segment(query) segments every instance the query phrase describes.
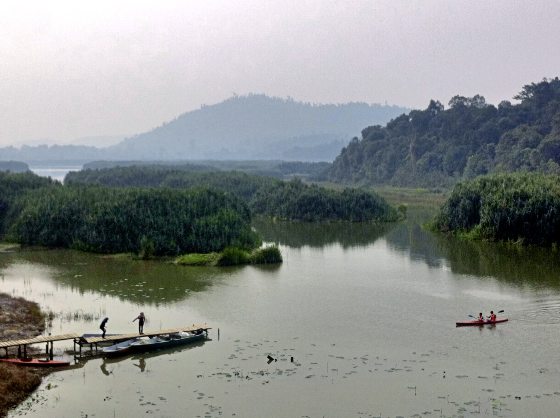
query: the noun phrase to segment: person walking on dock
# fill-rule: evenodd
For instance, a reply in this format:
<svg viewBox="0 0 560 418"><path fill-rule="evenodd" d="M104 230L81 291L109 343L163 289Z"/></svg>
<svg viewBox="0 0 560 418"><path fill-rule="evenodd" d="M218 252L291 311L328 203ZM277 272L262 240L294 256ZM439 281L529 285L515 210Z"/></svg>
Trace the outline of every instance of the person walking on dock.
<svg viewBox="0 0 560 418"><path fill-rule="evenodd" d="M141 313L133 320L133 322L137 320L140 322L138 322L139 330L139 334L143 334L143 328L145 321L145 316L143 312L139 312Z"/></svg>
<svg viewBox="0 0 560 418"><path fill-rule="evenodd" d="M100 325L100 329L103 331L102 336L102 338L105 338L106 330L106 323L107 323L109 318L107 317L105 317L102 321Z"/></svg>

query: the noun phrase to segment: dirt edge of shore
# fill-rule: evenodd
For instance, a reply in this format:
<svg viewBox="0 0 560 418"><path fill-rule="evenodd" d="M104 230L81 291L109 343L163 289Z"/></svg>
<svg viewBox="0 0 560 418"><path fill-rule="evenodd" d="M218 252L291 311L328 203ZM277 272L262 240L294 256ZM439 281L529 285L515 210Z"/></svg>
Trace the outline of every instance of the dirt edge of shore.
<svg viewBox="0 0 560 418"><path fill-rule="evenodd" d="M4 293L0 293L0 340L9 340L31 338L42 334L45 328L45 316L41 311L38 304L21 298L16 298ZM17 406L29 396L40 384L43 376L47 374L48 370L38 370L31 368L24 368L9 364L0 363L0 418L7 416L9 410ZM4 349L0 349L0 356L6 355Z"/></svg>

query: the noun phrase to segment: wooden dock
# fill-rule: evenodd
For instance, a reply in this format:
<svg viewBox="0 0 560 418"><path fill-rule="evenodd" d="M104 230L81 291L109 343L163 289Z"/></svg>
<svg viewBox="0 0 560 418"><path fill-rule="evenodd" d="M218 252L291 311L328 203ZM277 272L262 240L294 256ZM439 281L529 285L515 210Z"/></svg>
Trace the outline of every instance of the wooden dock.
<svg viewBox="0 0 560 418"><path fill-rule="evenodd" d="M109 335L104 338L100 337L96 337L82 338L83 343L88 344L92 344L104 342L117 342L129 339L141 337L145 337L156 336L181 332L190 332L195 331L199 329L206 331L210 329L206 324L195 324L183 327L175 328L163 329L156 331L150 332L146 332L142 334L137 333L123 334L113 335Z"/></svg>
<svg viewBox="0 0 560 418"><path fill-rule="evenodd" d="M74 344L74 353L76 353L76 347L79 346L79 354L82 355L82 346L89 346L91 353L94 349L97 351L99 345L103 345L112 344L134 338L145 337L151 337L182 332L190 332L198 330L202 330L207 333L211 328L204 324L195 324L187 326L174 328L163 329L156 331L146 332L142 334L136 333L112 335L108 335L104 338L100 337L84 337L74 333L51 336L39 336L34 338L26 339L4 341L0 341L0 349L4 348L7 356L9 348L18 347L18 357L22 357L23 350L23 357L27 357L27 345L46 343L46 351L52 359L53 355L53 343L56 341L73 340Z"/></svg>
<svg viewBox="0 0 560 418"><path fill-rule="evenodd" d="M34 344L46 343L47 353L49 352L49 344L50 346L50 352L51 358L53 351L53 343L56 341L71 340L79 337L80 336L72 332L71 334L58 335L54 336L39 336L34 338L26 339L4 341L0 341L0 348L4 348L7 356L8 348L18 347L18 357L21 357L22 351L23 347L23 357L27 357L27 346Z"/></svg>

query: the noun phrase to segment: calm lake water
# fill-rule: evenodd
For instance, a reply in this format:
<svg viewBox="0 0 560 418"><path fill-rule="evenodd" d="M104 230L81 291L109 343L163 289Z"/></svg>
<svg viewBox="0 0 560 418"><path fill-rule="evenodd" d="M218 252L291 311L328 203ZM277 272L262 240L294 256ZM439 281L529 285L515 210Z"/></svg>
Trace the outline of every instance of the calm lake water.
<svg viewBox="0 0 560 418"><path fill-rule="evenodd" d="M0 254L0 291L38 301L43 309L55 313L50 333L96 332L101 318L109 316L108 332L131 332L137 328L131 321L142 310L148 318L146 331L203 322L212 327L209 340L195 346L111 360L94 358L77 364L75 369L50 374L30 401L17 408L10 416L51 417L318 417L457 416L556 417L560 408L560 258L558 253L535 249L522 251L489 244L463 242L431 235L413 222L379 227L363 225L310 225L262 222L254 224L266 241L279 243L285 262L277 267L205 268L178 267L171 264L116 259L70 251L26 251ZM494 327L455 328L455 321L502 308L511 321ZM65 345L55 343L60 356ZM278 360L267 364L267 354Z"/></svg>

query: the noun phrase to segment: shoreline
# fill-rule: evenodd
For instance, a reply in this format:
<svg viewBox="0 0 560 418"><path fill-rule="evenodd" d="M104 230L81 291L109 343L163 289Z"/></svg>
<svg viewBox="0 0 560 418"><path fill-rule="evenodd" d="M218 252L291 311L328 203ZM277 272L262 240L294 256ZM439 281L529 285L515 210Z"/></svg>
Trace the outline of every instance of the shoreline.
<svg viewBox="0 0 560 418"><path fill-rule="evenodd" d="M9 340L21 338L32 338L43 333L45 329L45 317L36 302L32 302L20 297L16 298L4 293L0 293L0 340ZM50 372L42 369L25 368L3 363L0 366L0 417L6 417L8 412L22 402L41 384L42 377ZM2 349L1 357L6 354Z"/></svg>

